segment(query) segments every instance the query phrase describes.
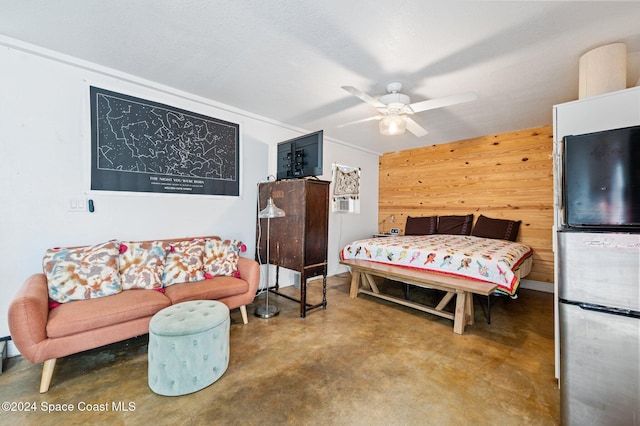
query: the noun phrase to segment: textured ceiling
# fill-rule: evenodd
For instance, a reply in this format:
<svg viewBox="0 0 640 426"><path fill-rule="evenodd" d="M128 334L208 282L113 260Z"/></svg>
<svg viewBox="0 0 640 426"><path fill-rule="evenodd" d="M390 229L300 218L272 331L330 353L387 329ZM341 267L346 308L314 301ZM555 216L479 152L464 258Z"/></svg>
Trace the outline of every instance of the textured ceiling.
<svg viewBox="0 0 640 426"><path fill-rule="evenodd" d="M552 105L578 99L578 57L595 47L614 42L626 42L628 50L628 86L636 86L640 73L640 2L514 1L459 1L317 0L313 1L215 0L99 0L0 0L0 34L166 85L310 131L323 129L327 137L381 153L552 124ZM413 102L473 91L480 97L476 101L415 114L413 118L430 132L420 139L408 132L401 136L380 136L375 120L339 128L340 124L376 115L376 110L341 89L342 85L354 86L376 97L384 94L387 82L400 81Z"/></svg>

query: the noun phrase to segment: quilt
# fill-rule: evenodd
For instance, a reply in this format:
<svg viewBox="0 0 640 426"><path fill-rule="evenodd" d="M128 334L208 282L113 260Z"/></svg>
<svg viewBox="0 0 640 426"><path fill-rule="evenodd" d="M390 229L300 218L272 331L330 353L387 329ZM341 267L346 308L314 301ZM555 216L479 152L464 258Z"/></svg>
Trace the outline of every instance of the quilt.
<svg viewBox="0 0 640 426"><path fill-rule="evenodd" d="M521 278L518 269L524 262L530 259L533 254L531 248L523 244L509 241L462 235L436 234L432 235L398 236L373 238L356 241L345 246L340 254L342 260L353 259L365 260L437 272L489 282L498 285L498 290L509 295L515 294Z"/></svg>

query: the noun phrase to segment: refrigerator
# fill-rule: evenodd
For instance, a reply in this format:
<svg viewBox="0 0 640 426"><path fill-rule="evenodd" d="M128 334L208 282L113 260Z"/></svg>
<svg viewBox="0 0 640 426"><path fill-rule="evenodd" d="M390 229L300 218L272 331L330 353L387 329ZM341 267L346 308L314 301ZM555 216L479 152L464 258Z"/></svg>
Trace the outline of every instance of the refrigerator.
<svg viewBox="0 0 640 426"><path fill-rule="evenodd" d="M558 251L558 302L560 330L560 388L562 425L627 425L640 426L640 233L578 231L574 230L560 230L557 235Z"/></svg>

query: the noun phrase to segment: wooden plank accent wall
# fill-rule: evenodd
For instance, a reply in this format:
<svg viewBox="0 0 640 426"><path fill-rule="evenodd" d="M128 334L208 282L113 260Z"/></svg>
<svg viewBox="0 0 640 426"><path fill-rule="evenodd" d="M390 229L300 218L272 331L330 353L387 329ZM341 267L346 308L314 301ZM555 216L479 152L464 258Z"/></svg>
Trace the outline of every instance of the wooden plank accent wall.
<svg viewBox="0 0 640 426"><path fill-rule="evenodd" d="M527 279L553 283L552 227L553 223L553 126L536 128L494 135L386 154L380 156L379 173L379 232L389 232L391 227L397 227L403 234L407 216L457 215L474 214L474 221L481 214L488 217L515 220L522 220L518 241L528 245L534 250L533 268ZM395 222L389 220L393 214Z"/></svg>

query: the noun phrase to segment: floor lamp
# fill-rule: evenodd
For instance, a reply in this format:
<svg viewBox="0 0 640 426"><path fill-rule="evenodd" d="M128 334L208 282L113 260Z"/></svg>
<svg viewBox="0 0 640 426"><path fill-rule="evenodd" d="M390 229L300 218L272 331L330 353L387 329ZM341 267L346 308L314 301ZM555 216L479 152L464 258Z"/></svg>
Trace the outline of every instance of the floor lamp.
<svg viewBox="0 0 640 426"><path fill-rule="evenodd" d="M267 260L266 289L266 295L265 304L257 307L255 313L256 316L267 319L275 316L279 314L279 308L275 305L269 305L270 268L270 221L272 218L285 217L285 212L274 204L272 197L269 197L265 208L258 213L258 218L262 219L267 218L267 248L266 252Z"/></svg>

